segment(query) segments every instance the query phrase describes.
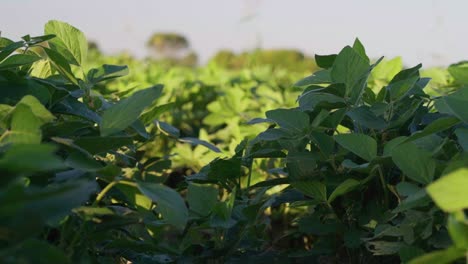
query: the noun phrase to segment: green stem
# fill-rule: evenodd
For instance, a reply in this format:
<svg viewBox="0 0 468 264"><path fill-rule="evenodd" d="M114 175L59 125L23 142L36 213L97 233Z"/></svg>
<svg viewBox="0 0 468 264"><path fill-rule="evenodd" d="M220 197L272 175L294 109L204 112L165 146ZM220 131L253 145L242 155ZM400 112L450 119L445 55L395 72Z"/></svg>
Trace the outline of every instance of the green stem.
<svg viewBox="0 0 468 264"><path fill-rule="evenodd" d="M388 209L389 203L389 196L388 191L384 177L383 172L380 165L379 167L378 165L378 170L379 176L382 186L384 193L384 204Z"/></svg>
<svg viewBox="0 0 468 264"><path fill-rule="evenodd" d="M114 181L110 183L103 189L101 191L97 196L95 201L94 201L93 205L97 205L104 197L111 188L119 183L119 181Z"/></svg>

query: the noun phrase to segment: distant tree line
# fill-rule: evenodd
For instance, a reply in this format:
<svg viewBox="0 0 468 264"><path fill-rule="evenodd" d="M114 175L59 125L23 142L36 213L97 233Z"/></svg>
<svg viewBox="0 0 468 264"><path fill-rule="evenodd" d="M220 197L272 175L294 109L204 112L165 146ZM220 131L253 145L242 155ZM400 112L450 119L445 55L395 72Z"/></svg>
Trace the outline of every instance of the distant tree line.
<svg viewBox="0 0 468 264"><path fill-rule="evenodd" d="M315 61L312 57L306 55L301 51L293 49L256 49L256 50L237 53L230 50L220 50L210 59L210 63L216 63L218 66L230 69L238 69L261 65L270 65L274 67L284 68L289 70L302 71L313 71L317 69ZM146 45L150 52L149 59L156 62L171 66L177 65L181 66L194 67L198 65L198 56L191 46L189 40L184 36L180 34L171 32L159 32L152 35L147 42ZM96 42L89 42L89 48L93 50L100 51Z"/></svg>

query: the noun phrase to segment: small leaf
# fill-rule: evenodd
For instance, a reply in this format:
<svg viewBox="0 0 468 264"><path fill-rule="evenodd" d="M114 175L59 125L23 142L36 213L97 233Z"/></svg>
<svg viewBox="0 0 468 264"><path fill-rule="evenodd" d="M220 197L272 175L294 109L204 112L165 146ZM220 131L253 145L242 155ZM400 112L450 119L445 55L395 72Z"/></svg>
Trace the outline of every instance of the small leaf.
<svg viewBox="0 0 468 264"><path fill-rule="evenodd" d="M468 111L466 111L466 107L468 103L468 87L462 87L455 92L447 96L441 98L436 101L436 107L440 112L444 112L448 111L455 116L464 122L464 123L468 123Z"/></svg>

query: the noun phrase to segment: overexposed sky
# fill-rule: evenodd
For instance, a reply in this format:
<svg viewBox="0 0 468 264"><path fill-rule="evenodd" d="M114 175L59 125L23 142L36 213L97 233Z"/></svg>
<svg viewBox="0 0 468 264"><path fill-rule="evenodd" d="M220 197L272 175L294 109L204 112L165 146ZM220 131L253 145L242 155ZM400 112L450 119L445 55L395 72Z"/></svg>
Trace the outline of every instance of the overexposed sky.
<svg viewBox="0 0 468 264"><path fill-rule="evenodd" d="M189 39L193 48L204 62L219 49L226 48L236 51L248 50L259 46L265 48L297 48L309 54L324 54L337 53L344 46L352 43L355 37L359 37L371 57L385 56L390 57L401 55L406 65L410 66L421 62L426 66L446 65L468 59L468 23L466 13L468 9L468 0L394 0L390 1L370 0L287 0L96 0L0 0L0 29L2 36L15 39L25 34L38 35L43 33L43 26L49 19L56 19L68 22L83 31L89 39L96 41L105 53L114 53L125 50L139 57L147 55L145 44L152 32L168 31L181 33Z"/></svg>

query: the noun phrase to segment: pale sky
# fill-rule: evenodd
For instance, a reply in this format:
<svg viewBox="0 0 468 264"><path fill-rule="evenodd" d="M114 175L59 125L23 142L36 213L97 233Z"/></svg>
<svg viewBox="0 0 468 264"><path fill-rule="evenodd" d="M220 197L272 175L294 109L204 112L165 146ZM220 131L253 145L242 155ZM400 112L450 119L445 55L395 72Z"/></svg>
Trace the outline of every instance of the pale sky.
<svg viewBox="0 0 468 264"><path fill-rule="evenodd" d="M103 51L110 54L125 50L139 57L148 54L144 44L153 32L169 31L181 33L189 39L193 48L204 62L219 49L226 48L238 51L252 49L258 46L265 48L297 48L308 54L326 54L337 53L344 46L352 43L355 37L359 37L371 57L385 56L390 57L401 55L406 65L410 66L421 62L426 66L445 65L468 59L468 1L464 0L344 0L340 1L334 0L186 0L74 0L0 0L0 29L5 37L16 39L25 34L38 35L43 34L43 26L49 19L57 19L70 23L84 32L88 39L96 41Z"/></svg>

